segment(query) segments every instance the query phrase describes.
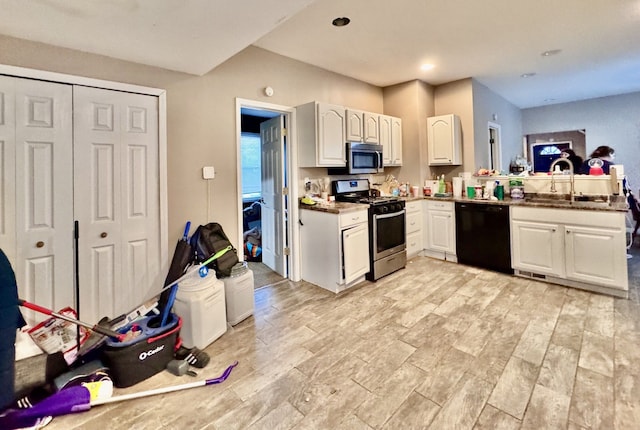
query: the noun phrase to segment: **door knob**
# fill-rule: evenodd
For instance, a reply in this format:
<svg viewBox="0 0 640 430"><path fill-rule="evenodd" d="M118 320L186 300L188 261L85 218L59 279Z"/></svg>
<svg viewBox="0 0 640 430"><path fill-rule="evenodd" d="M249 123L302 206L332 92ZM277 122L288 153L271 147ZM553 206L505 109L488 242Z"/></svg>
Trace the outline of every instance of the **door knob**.
<svg viewBox="0 0 640 430"><path fill-rule="evenodd" d="M105 232L102 232L100 235L101 238L105 238L109 235Z"/></svg>
<svg viewBox="0 0 640 430"><path fill-rule="evenodd" d="M43 241L39 241L36 243L36 247L39 248L40 248L44 247L45 243Z"/></svg>

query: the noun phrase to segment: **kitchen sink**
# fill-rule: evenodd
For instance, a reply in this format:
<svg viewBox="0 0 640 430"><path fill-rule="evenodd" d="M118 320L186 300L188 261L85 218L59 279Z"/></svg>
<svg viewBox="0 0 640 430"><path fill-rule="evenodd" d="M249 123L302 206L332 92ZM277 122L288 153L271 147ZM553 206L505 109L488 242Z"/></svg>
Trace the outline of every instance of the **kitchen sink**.
<svg viewBox="0 0 640 430"><path fill-rule="evenodd" d="M549 206L554 206L584 208L604 208L611 207L611 201L605 196L575 196L573 201L571 201L570 196L562 194L558 195L550 194L537 195L526 196L524 201L528 203Z"/></svg>

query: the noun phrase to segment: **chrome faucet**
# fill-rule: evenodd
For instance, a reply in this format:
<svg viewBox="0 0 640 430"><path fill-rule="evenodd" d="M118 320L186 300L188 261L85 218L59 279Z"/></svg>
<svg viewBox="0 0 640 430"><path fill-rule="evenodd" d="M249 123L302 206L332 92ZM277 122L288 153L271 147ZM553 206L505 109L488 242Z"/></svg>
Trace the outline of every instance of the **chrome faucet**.
<svg viewBox="0 0 640 430"><path fill-rule="evenodd" d="M557 192L556 188L554 170L555 166L560 162L564 162L569 165L570 179L570 200L573 204L575 197L575 184L574 171L573 167L572 162L567 159L561 157L556 159L552 163L550 167L551 179L550 192L555 193Z"/></svg>

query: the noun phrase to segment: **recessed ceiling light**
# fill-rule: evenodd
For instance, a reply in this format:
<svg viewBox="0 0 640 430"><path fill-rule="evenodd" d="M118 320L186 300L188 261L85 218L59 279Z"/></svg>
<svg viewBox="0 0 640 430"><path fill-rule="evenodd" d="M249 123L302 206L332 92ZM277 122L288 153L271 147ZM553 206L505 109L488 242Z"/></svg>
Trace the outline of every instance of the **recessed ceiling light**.
<svg viewBox="0 0 640 430"><path fill-rule="evenodd" d="M528 72L530 73L525 73L521 75L519 75L523 78L527 78L535 76L537 74L534 72Z"/></svg>
<svg viewBox="0 0 640 430"><path fill-rule="evenodd" d="M432 64L424 64L420 66L421 70L426 71L433 69L435 66Z"/></svg>
<svg viewBox="0 0 640 430"><path fill-rule="evenodd" d="M556 55L558 54L563 50L559 49L556 49L552 50L545 51L540 55L546 57Z"/></svg>
<svg viewBox="0 0 640 430"><path fill-rule="evenodd" d="M332 22L332 26L333 25L337 27L342 27L347 25L350 23L350 19L347 17L337 17L339 18L335 18Z"/></svg>

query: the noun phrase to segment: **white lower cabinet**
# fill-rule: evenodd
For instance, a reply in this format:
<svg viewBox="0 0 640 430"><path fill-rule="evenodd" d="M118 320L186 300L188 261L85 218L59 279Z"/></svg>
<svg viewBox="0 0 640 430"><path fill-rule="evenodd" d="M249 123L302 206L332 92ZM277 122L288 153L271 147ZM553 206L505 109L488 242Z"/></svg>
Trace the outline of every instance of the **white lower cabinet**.
<svg viewBox="0 0 640 430"><path fill-rule="evenodd" d="M565 273L564 267L563 244L564 239L561 226L554 223L546 223L513 219L511 223L512 265L515 268L563 277Z"/></svg>
<svg viewBox="0 0 640 430"><path fill-rule="evenodd" d="M406 214L406 223L405 227L406 233L406 244L407 258L410 258L420 254L423 249L423 230L422 225L423 221L422 210L422 200L417 200L415 201L407 201L405 206Z"/></svg>
<svg viewBox="0 0 640 430"><path fill-rule="evenodd" d="M365 274L370 271L369 250L368 213L366 209L338 214L309 209L300 211L301 267L302 279L333 292L337 293L363 280Z"/></svg>
<svg viewBox="0 0 640 430"><path fill-rule="evenodd" d="M526 276L626 297L628 289L624 212L567 210L513 207L511 211L511 239L512 265L518 275Z"/></svg>
<svg viewBox="0 0 640 430"><path fill-rule="evenodd" d="M446 201L424 200L424 231L423 235L425 251L424 255L450 261L457 261L456 254L455 223L455 210L453 201Z"/></svg>
<svg viewBox="0 0 640 430"><path fill-rule="evenodd" d="M342 238L343 270L343 278L345 284L349 284L356 280L361 276L369 272L369 259L368 246L369 242L368 233L368 223L363 223L341 230Z"/></svg>

